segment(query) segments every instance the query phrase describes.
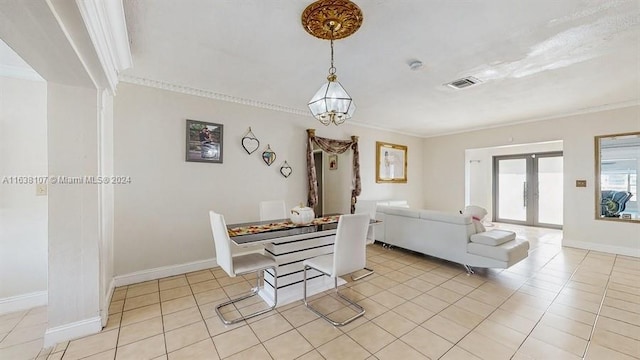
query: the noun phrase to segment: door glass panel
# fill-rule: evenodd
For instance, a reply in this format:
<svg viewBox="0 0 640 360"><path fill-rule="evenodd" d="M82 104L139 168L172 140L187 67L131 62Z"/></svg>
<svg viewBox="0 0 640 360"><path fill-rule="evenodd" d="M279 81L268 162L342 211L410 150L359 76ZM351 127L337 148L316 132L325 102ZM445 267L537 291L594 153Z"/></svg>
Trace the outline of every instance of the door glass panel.
<svg viewBox="0 0 640 360"><path fill-rule="evenodd" d="M498 161L498 218L508 220L527 221L526 195L525 189L526 185L526 159L503 159Z"/></svg>
<svg viewBox="0 0 640 360"><path fill-rule="evenodd" d="M546 224L563 225L563 157L538 157L538 223Z"/></svg>

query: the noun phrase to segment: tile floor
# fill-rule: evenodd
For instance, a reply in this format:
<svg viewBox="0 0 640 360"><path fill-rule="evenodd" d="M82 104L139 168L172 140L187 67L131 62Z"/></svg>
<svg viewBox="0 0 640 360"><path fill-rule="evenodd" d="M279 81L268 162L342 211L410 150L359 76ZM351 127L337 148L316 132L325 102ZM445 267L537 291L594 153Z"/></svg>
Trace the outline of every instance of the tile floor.
<svg viewBox="0 0 640 360"><path fill-rule="evenodd" d="M570 248L560 247L562 232L554 230L498 225L513 230L531 242L530 258L507 270L477 270L475 275L467 276L461 266L397 249L386 249L377 244L368 247L368 261L375 270L375 275L345 285L344 293L359 302L367 311L366 316L342 328L335 328L306 309L300 301L280 307L275 311L233 326L224 326L214 311L215 304L250 289L253 283L251 278L230 278L218 268L122 287L115 290L110 309L109 323L101 333L42 349L42 335L46 326L46 310L42 308L0 316L0 359L347 359L608 359L640 359L640 259ZM350 315L343 305L328 292L315 297L314 304L338 317ZM259 302L249 301L238 309L227 312L229 316L262 306Z"/></svg>

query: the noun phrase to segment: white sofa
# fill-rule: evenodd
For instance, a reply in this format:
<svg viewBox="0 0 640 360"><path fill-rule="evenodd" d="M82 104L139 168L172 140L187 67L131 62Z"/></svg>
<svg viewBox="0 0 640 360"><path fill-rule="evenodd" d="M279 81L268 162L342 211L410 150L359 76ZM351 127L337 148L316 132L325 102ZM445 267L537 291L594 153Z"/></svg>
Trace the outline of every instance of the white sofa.
<svg viewBox="0 0 640 360"><path fill-rule="evenodd" d="M470 267L497 268L507 268L528 257L529 245L528 241L516 238L513 232L497 230L477 234L470 216L433 211L412 209L404 207L378 205L375 217L383 222L377 225L375 239L386 244L418 252L435 257L462 264L471 272Z"/></svg>
<svg viewBox="0 0 640 360"><path fill-rule="evenodd" d="M377 208L380 206L392 206L408 208L409 206L406 200L387 200L383 201L375 200L358 200L355 207L355 213L366 213L370 214L371 219L377 219ZM368 231L367 238L367 244L371 244L377 240L376 231L377 225L373 226L370 226Z"/></svg>

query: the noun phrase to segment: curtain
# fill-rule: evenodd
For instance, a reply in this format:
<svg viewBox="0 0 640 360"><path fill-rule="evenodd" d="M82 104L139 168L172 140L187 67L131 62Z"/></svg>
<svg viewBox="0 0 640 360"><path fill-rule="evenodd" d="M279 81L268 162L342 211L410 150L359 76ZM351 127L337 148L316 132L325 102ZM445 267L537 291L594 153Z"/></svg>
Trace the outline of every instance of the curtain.
<svg viewBox="0 0 640 360"><path fill-rule="evenodd" d="M357 199L361 192L360 166L359 163L358 137L353 135L350 140L338 140L319 137L315 136L315 129L307 129L308 140L307 145L307 154L308 192L308 206L313 208L317 204L318 200L317 176L315 168L315 163L313 153L313 144L316 144L319 148L328 153L335 154L341 154L351 149L353 152L353 164L351 192L351 213L355 213L355 206Z"/></svg>

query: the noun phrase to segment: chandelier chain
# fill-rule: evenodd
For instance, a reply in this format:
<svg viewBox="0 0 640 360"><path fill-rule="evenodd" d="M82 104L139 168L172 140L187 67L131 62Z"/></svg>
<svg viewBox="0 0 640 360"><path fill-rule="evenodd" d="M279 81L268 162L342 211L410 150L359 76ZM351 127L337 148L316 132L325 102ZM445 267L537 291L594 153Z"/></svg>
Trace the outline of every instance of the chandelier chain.
<svg viewBox="0 0 640 360"><path fill-rule="evenodd" d="M333 27L332 29L330 41L331 53L331 66L329 70L330 75L331 74L335 74L336 73L336 69L334 65L334 44Z"/></svg>
<svg viewBox="0 0 640 360"><path fill-rule="evenodd" d="M302 15L302 24L306 31L318 38L325 40L330 40L330 63L329 74L326 78L327 82L321 86L308 103L311 114L321 123L326 126L331 124L339 125L352 118L354 112L356 108L351 97L337 80L336 70L334 57L335 53L334 40L342 39L354 33L362 23L362 12L355 4L348 0L317 0L306 8Z"/></svg>

